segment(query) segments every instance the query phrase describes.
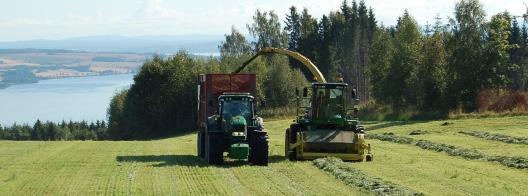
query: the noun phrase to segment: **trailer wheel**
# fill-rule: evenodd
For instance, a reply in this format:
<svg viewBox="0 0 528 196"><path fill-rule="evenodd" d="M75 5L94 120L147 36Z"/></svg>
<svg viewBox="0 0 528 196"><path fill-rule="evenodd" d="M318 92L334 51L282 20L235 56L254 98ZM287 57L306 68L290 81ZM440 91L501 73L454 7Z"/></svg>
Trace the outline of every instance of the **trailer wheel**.
<svg viewBox="0 0 528 196"><path fill-rule="evenodd" d="M250 162L254 165L267 166L268 164L268 157L269 159L268 152L269 151L268 136L266 135L256 135L256 138L252 141L253 145L251 149Z"/></svg>
<svg viewBox="0 0 528 196"><path fill-rule="evenodd" d="M222 142L221 137L218 136L218 135L207 133L205 139L206 137L205 154L205 158L208 164L221 164L223 161L223 155Z"/></svg>

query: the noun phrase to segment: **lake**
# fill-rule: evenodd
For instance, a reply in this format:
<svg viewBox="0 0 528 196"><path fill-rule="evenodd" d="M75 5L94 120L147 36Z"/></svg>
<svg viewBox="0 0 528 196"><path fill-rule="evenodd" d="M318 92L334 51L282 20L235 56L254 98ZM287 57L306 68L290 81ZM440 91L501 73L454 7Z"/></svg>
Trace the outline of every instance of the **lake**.
<svg viewBox="0 0 528 196"><path fill-rule="evenodd" d="M122 89L127 88L133 83L133 74L124 74L122 75L94 76L42 80L37 83L14 85L4 89L0 89L0 124L4 126L13 124L14 122L21 123L28 123L32 124L38 119L45 121L48 120L58 122L64 120L68 121L71 120L76 121L85 120L89 121L102 120L106 120L106 111L112 96L118 91Z"/></svg>

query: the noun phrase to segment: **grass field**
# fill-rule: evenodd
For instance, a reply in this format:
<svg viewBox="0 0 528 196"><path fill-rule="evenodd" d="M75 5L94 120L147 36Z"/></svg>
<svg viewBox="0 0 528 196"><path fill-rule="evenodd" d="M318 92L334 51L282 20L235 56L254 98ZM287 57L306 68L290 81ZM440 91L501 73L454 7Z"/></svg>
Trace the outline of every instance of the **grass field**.
<svg viewBox="0 0 528 196"><path fill-rule="evenodd" d="M314 167L311 161L290 162L283 157L283 130L290 124L291 120L266 122L266 128L270 133L270 163L268 167L250 166L241 162L229 162L222 166L209 166L195 157L195 133L171 138L148 141L116 141L31 142L0 141L0 195L33 195L37 194L62 195L89 195L98 194L137 195L306 195L368 195L374 193L352 185L347 185L332 175ZM371 139L374 156L374 162L354 162L345 164L360 171L366 175L427 195L522 195L527 193L528 170L511 168L492 162L477 160L468 160L406 144L399 144ZM379 134L389 132L402 136L459 146L492 155L515 156L528 157L528 145L520 144L508 144L460 134L459 131L482 131L520 137L528 137L528 117L506 117L498 118L421 122L372 122L367 124L367 130ZM420 130L426 133L421 135L409 135L410 131Z"/></svg>

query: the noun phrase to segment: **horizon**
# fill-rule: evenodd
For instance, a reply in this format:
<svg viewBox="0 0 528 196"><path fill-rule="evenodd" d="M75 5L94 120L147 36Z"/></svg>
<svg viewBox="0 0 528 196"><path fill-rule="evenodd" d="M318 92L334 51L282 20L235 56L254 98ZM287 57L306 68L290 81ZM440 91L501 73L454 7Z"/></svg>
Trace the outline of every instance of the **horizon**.
<svg viewBox="0 0 528 196"><path fill-rule="evenodd" d="M274 0L265 2L232 0L219 4L214 1L209 0L193 2L185 2L154 0L144 0L132 1L120 0L111 2L100 0L79 3L63 0L48 1L44 2L33 0L23 0L14 2L10 2L0 8L0 42L9 42L43 40L60 40L91 37L116 36L128 38L150 36L187 36L191 35L214 36L222 36L229 32L232 25L244 34L248 35L246 24L251 23L252 16L257 9L264 11L274 10L283 23L289 7L295 6L299 9L307 8L310 14L317 18L332 11L338 10L343 0L330 0L326 1L310 0L306 1L292 0L285 1ZM437 16L441 17L444 21L453 14L455 0L445 1L440 0L426 1L418 0L399 2L384 0L372 0L365 2L367 6L373 8L378 24L393 25L406 8L420 25L432 24ZM507 3L490 0L481 0L488 18L497 13L507 10L513 15L521 15L526 13L526 8L523 0L512 0ZM28 4L35 5L28 8ZM349 5L353 1L348 1Z"/></svg>

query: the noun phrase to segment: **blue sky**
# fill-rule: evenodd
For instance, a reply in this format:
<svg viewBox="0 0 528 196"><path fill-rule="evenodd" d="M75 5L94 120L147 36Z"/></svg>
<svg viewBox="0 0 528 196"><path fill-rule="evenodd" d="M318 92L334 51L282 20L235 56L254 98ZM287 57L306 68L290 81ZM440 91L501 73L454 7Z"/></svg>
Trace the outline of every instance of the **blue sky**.
<svg viewBox="0 0 528 196"><path fill-rule="evenodd" d="M73 37L101 35L116 35L129 36L152 35L179 35L198 34L221 35L229 31L232 25L246 33L245 25L251 22L251 17L256 9L267 10L274 10L283 19L290 6L294 5L300 8L304 7L308 8L311 14L317 17L339 8L342 0L228 0L222 1L212 0L68 0L0 0L0 41L8 41L38 39L61 39ZM387 25L393 25L398 17L407 8L422 26L427 21L432 22L438 13L443 18L452 15L455 0L366 0L367 5L373 7L378 20ZM481 0L489 16L507 10L516 16L527 12L522 0Z"/></svg>

